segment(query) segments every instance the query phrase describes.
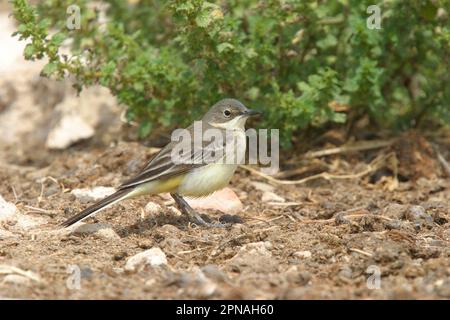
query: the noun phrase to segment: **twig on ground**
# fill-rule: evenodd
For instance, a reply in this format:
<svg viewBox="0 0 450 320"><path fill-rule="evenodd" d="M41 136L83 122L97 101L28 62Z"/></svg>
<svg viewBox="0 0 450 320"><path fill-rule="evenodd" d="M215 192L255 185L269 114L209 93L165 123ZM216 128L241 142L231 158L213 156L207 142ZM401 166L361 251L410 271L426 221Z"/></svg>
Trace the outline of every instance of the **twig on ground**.
<svg viewBox="0 0 450 320"><path fill-rule="evenodd" d="M302 204L298 202L267 202L268 205L279 206L283 207L298 206Z"/></svg>
<svg viewBox="0 0 450 320"><path fill-rule="evenodd" d="M277 179L260 171L246 165L240 165L240 167L250 172L260 176L276 184L289 185L293 185L302 184L312 180L322 178L326 180L341 179L353 179L362 177L370 173L375 171L380 168L383 163L389 158L395 154L393 152L389 153L389 154L377 157L368 165L367 169L355 174L336 175L325 172L307 177L299 180L283 180Z"/></svg>
<svg viewBox="0 0 450 320"><path fill-rule="evenodd" d="M11 188L13 192L13 194L15 198L15 203L16 205L19 201L19 198L14 187L15 186L11 186Z"/></svg>
<svg viewBox="0 0 450 320"><path fill-rule="evenodd" d="M178 254L177 255L192 253L194 252L201 251L211 248L209 246L207 247L202 247L191 250L180 251L176 253Z"/></svg>
<svg viewBox="0 0 450 320"><path fill-rule="evenodd" d="M285 213L283 215L287 217L293 222L297 222L297 220L289 214Z"/></svg>
<svg viewBox="0 0 450 320"><path fill-rule="evenodd" d="M392 221L393 219L381 215L367 214L355 214L353 215L346 215L345 218L351 218L349 219L356 218L365 216L369 216L372 217L377 218L388 221Z"/></svg>
<svg viewBox="0 0 450 320"><path fill-rule="evenodd" d="M23 206L28 209L30 209L30 211L26 211L25 213L39 213L47 215L51 217L53 217L57 214L56 211L47 210L40 208L35 207L27 205Z"/></svg>
<svg viewBox="0 0 450 320"><path fill-rule="evenodd" d="M373 256L373 254L356 248L349 248L350 251L362 254L366 256L371 257Z"/></svg>
<svg viewBox="0 0 450 320"><path fill-rule="evenodd" d="M267 220L265 220L261 218L258 218L254 217L250 219L257 220L259 221L254 224L255 225L263 223L269 223L271 222L282 218L286 216L283 215L279 216L278 216L274 218Z"/></svg>
<svg viewBox="0 0 450 320"><path fill-rule="evenodd" d="M289 169L284 171L279 172L274 175L273 176L278 179L289 179L294 176L307 176L315 173L324 171L327 169L327 165L323 162L323 160L316 159L312 161L307 161L310 162L307 167L298 167L293 169Z"/></svg>
<svg viewBox="0 0 450 320"><path fill-rule="evenodd" d="M66 191L66 189L63 183L60 182L55 178L51 176L46 176L38 180L38 182L41 184L41 189L40 194L38 197L38 204L42 201L45 188L45 183L48 179L49 180L53 182L61 188L61 193L67 192Z"/></svg>
<svg viewBox="0 0 450 320"><path fill-rule="evenodd" d="M305 159L317 158L319 157L356 151L360 151L381 148L389 146L393 144L397 139L392 139L390 140L378 140L360 141L356 143L345 145L338 147L321 150L316 151L308 152L302 157Z"/></svg>
<svg viewBox="0 0 450 320"><path fill-rule="evenodd" d="M392 221L392 219L381 215L377 215L369 213L365 210L366 211L365 213L361 213L349 214L350 213L360 211L365 209L365 206L361 206L336 213L333 217L329 219L306 220L301 220L302 223L310 224L311 223L331 223L336 221L336 219L343 219L341 218L347 219L360 218L366 216L377 218L388 221Z"/></svg>
<svg viewBox="0 0 450 320"><path fill-rule="evenodd" d="M436 146L435 148L434 148L438 159L447 175L448 176L450 176L450 165L444 157L440 152Z"/></svg>
<svg viewBox="0 0 450 320"><path fill-rule="evenodd" d="M39 276L33 272L31 271L25 271L19 268L13 266L5 265L0 265L0 274L17 274L25 277L37 282L41 282L41 280Z"/></svg>

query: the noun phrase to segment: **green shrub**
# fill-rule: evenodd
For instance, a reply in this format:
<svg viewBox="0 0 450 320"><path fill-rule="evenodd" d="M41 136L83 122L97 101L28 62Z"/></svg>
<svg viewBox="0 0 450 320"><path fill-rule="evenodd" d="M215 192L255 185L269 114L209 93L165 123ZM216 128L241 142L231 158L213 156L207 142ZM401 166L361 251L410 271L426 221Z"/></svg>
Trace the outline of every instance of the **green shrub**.
<svg viewBox="0 0 450 320"><path fill-rule="evenodd" d="M450 51L449 4L448 0L400 1L385 1L380 4L382 16L381 29L368 29L365 22L370 15L366 11L373 1L282 1L234 0L210 2L201 0L141 1L109 0L106 21L99 21L100 12L87 0L41 0L35 9L24 0L13 0L14 16L19 22L17 34L23 39L31 39L24 52L26 59L50 59L42 73L46 76L60 78L70 75L74 76L77 88L97 83L109 88L127 108L128 119L140 122L140 136L146 136L156 124L169 127L187 123L200 115L212 104L223 97L236 97L248 105L266 111L263 126L282 129L280 136L285 144L289 144L291 135L308 126L321 126L328 122L346 122L346 114L353 119L368 114L372 124L382 127L401 129L416 125L424 119L449 123L450 79L449 55ZM66 8L74 4L81 8L81 30L68 30ZM349 105L347 114L336 111L332 104ZM70 43L70 57L61 53L61 45Z"/></svg>

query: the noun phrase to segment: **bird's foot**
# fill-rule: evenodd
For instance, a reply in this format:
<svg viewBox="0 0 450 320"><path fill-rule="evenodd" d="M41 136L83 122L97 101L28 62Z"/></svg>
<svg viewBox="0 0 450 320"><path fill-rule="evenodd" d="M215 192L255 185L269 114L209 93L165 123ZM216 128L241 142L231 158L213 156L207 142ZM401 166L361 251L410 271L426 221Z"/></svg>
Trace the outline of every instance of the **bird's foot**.
<svg viewBox="0 0 450 320"><path fill-rule="evenodd" d="M192 222L198 225L208 227L221 228L226 227L226 224L224 224L220 222L215 223L207 222L178 194L171 194L178 206L182 213L187 215L191 221Z"/></svg>
<svg viewBox="0 0 450 320"><path fill-rule="evenodd" d="M203 226L213 228L223 228L227 226L228 225L220 222L206 222L198 213L194 211L189 213L190 220L194 223Z"/></svg>

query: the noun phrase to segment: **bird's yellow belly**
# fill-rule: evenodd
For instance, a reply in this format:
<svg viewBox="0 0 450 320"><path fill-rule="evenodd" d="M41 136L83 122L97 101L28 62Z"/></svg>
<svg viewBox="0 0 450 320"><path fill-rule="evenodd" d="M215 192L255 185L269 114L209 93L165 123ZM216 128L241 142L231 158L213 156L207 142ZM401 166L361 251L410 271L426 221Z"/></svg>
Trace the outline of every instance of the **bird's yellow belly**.
<svg viewBox="0 0 450 320"><path fill-rule="evenodd" d="M143 195L150 194L156 194L170 192L175 192L183 180L186 175L180 175L165 179L152 181L142 184L136 187L133 191L128 194L126 198L130 198Z"/></svg>
<svg viewBox="0 0 450 320"><path fill-rule="evenodd" d="M229 182L237 167L235 164L210 164L203 167L198 168L186 174L176 191L179 194L183 196L198 197L206 196L217 190L224 188Z"/></svg>

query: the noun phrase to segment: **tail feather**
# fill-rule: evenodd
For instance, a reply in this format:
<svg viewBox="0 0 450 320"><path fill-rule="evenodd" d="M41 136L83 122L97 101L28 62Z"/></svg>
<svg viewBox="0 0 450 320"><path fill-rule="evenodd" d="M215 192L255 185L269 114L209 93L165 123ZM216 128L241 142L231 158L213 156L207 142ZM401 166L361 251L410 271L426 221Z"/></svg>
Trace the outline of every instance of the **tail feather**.
<svg viewBox="0 0 450 320"><path fill-rule="evenodd" d="M101 200L89 207L62 223L61 226L65 227L69 227L77 222L82 220L102 210L111 205L124 199L128 193L129 193L134 189L125 189L119 190L113 194Z"/></svg>

